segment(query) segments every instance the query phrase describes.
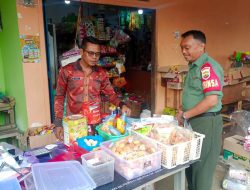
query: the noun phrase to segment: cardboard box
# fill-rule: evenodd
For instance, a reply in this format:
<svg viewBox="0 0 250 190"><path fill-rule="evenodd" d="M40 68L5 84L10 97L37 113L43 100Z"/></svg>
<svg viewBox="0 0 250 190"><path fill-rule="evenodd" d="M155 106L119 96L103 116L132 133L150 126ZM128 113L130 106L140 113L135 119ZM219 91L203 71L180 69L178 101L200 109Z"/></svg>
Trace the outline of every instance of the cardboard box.
<svg viewBox="0 0 250 190"><path fill-rule="evenodd" d="M237 102L245 99L245 95L246 83L239 83L239 84L224 86L223 89L223 94L222 103L223 105Z"/></svg>
<svg viewBox="0 0 250 190"><path fill-rule="evenodd" d="M182 83L172 82L167 82L167 88L171 89L175 89L179 90L182 89L183 83L181 82Z"/></svg>
<svg viewBox="0 0 250 190"><path fill-rule="evenodd" d="M130 118L131 117L136 118L140 117L141 111L141 103L139 102L131 101L127 101L126 104L131 110Z"/></svg>
<svg viewBox="0 0 250 190"><path fill-rule="evenodd" d="M141 102L138 102L129 100L125 102L127 106L131 109L131 113L129 117L137 118L140 117L141 109ZM107 114L111 114L111 111L109 109L110 103L108 102L102 102L102 113L105 114L103 113Z"/></svg>
<svg viewBox="0 0 250 190"><path fill-rule="evenodd" d="M110 103L108 102L101 102L101 113L104 114L111 114L111 112L109 108L110 107Z"/></svg>
<svg viewBox="0 0 250 190"><path fill-rule="evenodd" d="M35 148L44 146L50 144L56 143L57 141L57 139L54 133L50 133L52 134L47 134L31 136L29 134L28 139L28 144L29 148ZM33 133L38 129L42 127L31 127L33 128L29 128L29 132L27 133L31 134Z"/></svg>
<svg viewBox="0 0 250 190"><path fill-rule="evenodd" d="M244 82L250 81L250 67L242 67L238 68L230 68L229 71L224 73L225 79L224 81L225 85L233 85L238 84Z"/></svg>
<svg viewBox="0 0 250 190"><path fill-rule="evenodd" d="M225 138L223 147L224 151L224 159L229 160L227 159L232 159L232 161L249 169L250 169L250 152L244 150L243 147L243 141L244 137L237 135L232 136L227 138Z"/></svg>
<svg viewBox="0 0 250 190"><path fill-rule="evenodd" d="M248 85L247 87L246 85L245 96L245 100L249 100L250 102L250 85Z"/></svg>
<svg viewBox="0 0 250 190"><path fill-rule="evenodd" d="M188 65L171 65L173 66L168 66L160 67L158 68L158 72L163 73L183 73L188 71Z"/></svg>
<svg viewBox="0 0 250 190"><path fill-rule="evenodd" d="M165 80L164 85L165 86L168 88L173 89L182 89L182 84L186 75L186 74L188 71L188 66L186 65L173 65L175 66L160 67L157 71L161 73L162 80L163 78Z"/></svg>

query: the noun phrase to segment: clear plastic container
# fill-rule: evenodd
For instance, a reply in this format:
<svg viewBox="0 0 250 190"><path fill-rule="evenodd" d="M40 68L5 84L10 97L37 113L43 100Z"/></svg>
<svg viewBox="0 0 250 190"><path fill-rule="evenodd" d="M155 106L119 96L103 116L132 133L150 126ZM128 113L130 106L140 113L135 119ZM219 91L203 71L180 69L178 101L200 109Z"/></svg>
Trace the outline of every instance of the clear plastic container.
<svg viewBox="0 0 250 190"><path fill-rule="evenodd" d="M15 146L7 143L5 142L1 142L0 145L1 146L7 151L9 151L11 152L9 153L16 156L21 155L23 155L23 151L22 151ZM15 151L10 151L12 149L13 150Z"/></svg>
<svg viewBox="0 0 250 190"><path fill-rule="evenodd" d="M75 161L61 161L63 162L58 162L40 163L32 165L32 172L36 189L37 190L83 190L81 189L88 190L92 190L97 187L96 186L95 182L93 180L79 162Z"/></svg>
<svg viewBox="0 0 250 190"><path fill-rule="evenodd" d="M20 184L19 183L16 177L9 177L11 178L7 178L3 180L0 180L0 189L3 190L21 190Z"/></svg>
<svg viewBox="0 0 250 190"><path fill-rule="evenodd" d="M130 180L136 178L154 171L161 168L161 153L162 153L159 149L158 151L156 146L138 136L136 138L140 138L142 142L148 145L149 146L153 147L157 150L156 152L146 156L140 157L136 159L132 160L126 160L115 155L109 148L116 141L120 139L118 139L112 140L104 142L101 145L101 149L103 150L115 158L115 170L121 175L128 180ZM136 134L132 135L135 136Z"/></svg>
<svg viewBox="0 0 250 190"><path fill-rule="evenodd" d="M99 186L112 182L114 179L114 158L102 150L100 150L98 151L92 152L81 156L83 165L87 170L90 175L95 182L97 186Z"/></svg>

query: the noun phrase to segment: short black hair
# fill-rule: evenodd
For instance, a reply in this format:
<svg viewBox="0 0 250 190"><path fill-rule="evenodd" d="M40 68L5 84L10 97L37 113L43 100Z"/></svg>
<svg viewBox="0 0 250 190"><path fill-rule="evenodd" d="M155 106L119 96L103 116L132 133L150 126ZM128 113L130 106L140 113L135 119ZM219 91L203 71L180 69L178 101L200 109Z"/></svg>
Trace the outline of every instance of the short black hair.
<svg viewBox="0 0 250 190"><path fill-rule="evenodd" d="M85 37L82 42L81 48L84 49L86 49L87 43L92 43L93 44L100 45L100 41L96 38L91 36L87 37Z"/></svg>
<svg viewBox="0 0 250 190"><path fill-rule="evenodd" d="M182 38L185 38L189 36L193 36L193 38L200 41L205 44L206 44L206 38L205 34L201 31L197 30L190 30L186 32L181 35Z"/></svg>

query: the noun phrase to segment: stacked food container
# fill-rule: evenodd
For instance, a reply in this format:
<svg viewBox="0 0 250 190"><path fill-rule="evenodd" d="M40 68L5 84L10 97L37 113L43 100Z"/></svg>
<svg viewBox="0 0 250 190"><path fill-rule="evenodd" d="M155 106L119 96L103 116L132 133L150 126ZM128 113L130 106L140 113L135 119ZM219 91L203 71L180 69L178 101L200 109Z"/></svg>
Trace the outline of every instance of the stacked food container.
<svg viewBox="0 0 250 190"><path fill-rule="evenodd" d="M117 172L128 180L130 180L143 175L154 171L161 168L161 151L157 149L157 146L151 143L137 134L135 134L120 139L116 139L104 142L101 144L101 148L109 154L114 157L115 161L115 168L116 172Z"/></svg>
<svg viewBox="0 0 250 190"><path fill-rule="evenodd" d="M32 165L32 175L28 176L28 177L29 178L25 179L26 189L29 190L69 190L67 189L73 190L77 190L81 189L88 190L92 190L97 187L96 186L95 182L93 180L89 175L87 172L78 161L65 161L61 162L57 162L39 163ZM33 178L33 183L32 180L32 176Z"/></svg>
<svg viewBox="0 0 250 190"><path fill-rule="evenodd" d="M114 179L114 158L105 152L101 150L92 152L83 155L81 156L82 160L83 167L86 168L89 174L95 182L97 186L99 186L112 182Z"/></svg>

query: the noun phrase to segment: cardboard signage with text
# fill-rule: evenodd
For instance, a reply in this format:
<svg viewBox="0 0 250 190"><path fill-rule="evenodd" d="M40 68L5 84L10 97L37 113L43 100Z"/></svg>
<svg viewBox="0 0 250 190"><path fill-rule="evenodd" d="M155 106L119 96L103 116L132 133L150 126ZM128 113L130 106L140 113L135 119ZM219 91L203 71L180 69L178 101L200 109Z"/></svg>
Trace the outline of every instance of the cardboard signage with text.
<svg viewBox="0 0 250 190"><path fill-rule="evenodd" d="M225 138L224 143L223 150L224 148L224 159L228 160L229 159L236 162L238 164L250 169L250 152L247 151L243 149L243 143L244 137L237 135L232 136L227 138Z"/></svg>

